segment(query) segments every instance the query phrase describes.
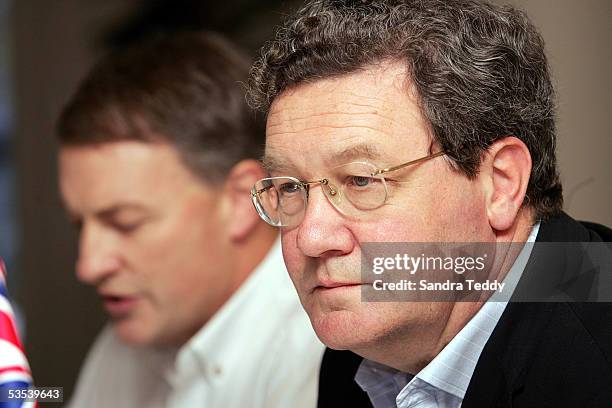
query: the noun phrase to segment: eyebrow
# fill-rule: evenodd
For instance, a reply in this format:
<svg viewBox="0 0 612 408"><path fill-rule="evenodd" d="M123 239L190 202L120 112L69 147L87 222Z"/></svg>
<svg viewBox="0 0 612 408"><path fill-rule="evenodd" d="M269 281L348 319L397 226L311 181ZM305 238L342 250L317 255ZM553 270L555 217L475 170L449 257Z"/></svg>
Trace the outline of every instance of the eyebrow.
<svg viewBox="0 0 612 408"><path fill-rule="evenodd" d="M357 160L358 159L365 159L369 161L380 161L382 155L378 149L374 145L362 143L357 145L351 146L332 155L330 157L328 160L332 164L341 164Z"/></svg>
<svg viewBox="0 0 612 408"><path fill-rule="evenodd" d="M146 213L149 210L141 204L135 203L119 203L106 208L102 209L95 212L95 216L104 219L111 219L119 213L123 211L138 211ZM80 221L82 217L79 213L75 212L71 209L65 204L64 204L67 214L71 222L76 223Z"/></svg>
<svg viewBox="0 0 612 408"><path fill-rule="evenodd" d="M288 172L294 169L294 167L289 160L282 156L276 156L272 154L267 154L261 159L261 163L263 167L268 173L277 172Z"/></svg>
<svg viewBox="0 0 612 408"><path fill-rule="evenodd" d="M347 163L358 160L365 160L375 162L379 162L382 156L379 150L374 145L362 143L344 149L327 156L324 161L330 167ZM296 170L292 162L284 156L275 155L274 153L267 153L261 160L262 165L266 171L270 173L274 172L281 173L289 173Z"/></svg>
<svg viewBox="0 0 612 408"><path fill-rule="evenodd" d="M115 216L119 213L125 211L134 211L147 212L147 208L141 204L135 203L120 203L112 206L108 208L97 211L96 215L102 218L107 219L111 218Z"/></svg>

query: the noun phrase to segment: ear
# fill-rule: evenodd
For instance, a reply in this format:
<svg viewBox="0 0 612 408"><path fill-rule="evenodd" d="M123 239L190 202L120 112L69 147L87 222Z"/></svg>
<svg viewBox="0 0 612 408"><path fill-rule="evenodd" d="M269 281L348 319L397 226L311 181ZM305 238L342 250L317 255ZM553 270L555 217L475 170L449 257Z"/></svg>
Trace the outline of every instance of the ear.
<svg viewBox="0 0 612 408"><path fill-rule="evenodd" d="M525 144L516 137L508 136L493 143L486 152L480 167L480 174L483 178L485 185L486 206L489 223L494 230L502 231L506 230L512 226L523 203L530 177L532 164L530 152Z"/></svg>
<svg viewBox="0 0 612 408"><path fill-rule="evenodd" d="M266 177L266 173L258 162L254 160L243 160L233 167L226 178L224 185L225 193L229 203L228 230L230 238L235 241L240 241L246 238L257 226L261 221L253 206L250 192L253 185L260 179Z"/></svg>

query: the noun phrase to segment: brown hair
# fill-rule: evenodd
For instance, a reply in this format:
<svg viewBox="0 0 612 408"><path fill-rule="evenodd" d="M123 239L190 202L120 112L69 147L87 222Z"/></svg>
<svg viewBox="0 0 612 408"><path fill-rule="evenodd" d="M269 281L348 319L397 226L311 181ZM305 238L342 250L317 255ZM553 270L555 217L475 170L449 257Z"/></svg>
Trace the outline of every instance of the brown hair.
<svg viewBox="0 0 612 408"><path fill-rule="evenodd" d="M146 142L165 142L174 146L187 167L204 180L210 182L222 180L234 164L246 158L260 158L265 138L263 128L246 104L242 83L247 79L250 62L244 54L226 40L212 33L183 33L162 37L109 54L99 62L82 82L62 112L57 125L57 135L62 146L95 144L124 140L136 140Z"/></svg>
<svg viewBox="0 0 612 408"><path fill-rule="evenodd" d="M529 149L533 163L525 204L535 208L536 218L546 218L560 212L563 200L555 156L556 135L554 117L554 96L542 37L523 13L509 6L498 6L475 0L316 0L309 2L278 29L275 39L265 46L251 71L248 98L253 107L266 112L274 99L285 90L303 83L352 73L384 60L401 60L407 65L410 78L418 92L422 112L432 126L436 143L446 152L456 167L469 177L475 177L483 154L490 145L500 138L512 135L523 141Z"/></svg>

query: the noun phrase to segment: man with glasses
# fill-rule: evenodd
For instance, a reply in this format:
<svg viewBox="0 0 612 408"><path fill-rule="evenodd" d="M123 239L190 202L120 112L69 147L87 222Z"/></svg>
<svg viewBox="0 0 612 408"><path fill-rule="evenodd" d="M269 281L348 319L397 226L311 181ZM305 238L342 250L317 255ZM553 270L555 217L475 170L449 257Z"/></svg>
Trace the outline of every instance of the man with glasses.
<svg viewBox="0 0 612 408"><path fill-rule="evenodd" d="M70 406L85 407L314 407L322 348L300 304L284 269L277 230L261 221L252 207L249 191L254 182L266 174L256 160L263 145L263 131L248 108L240 84L247 76L249 61L227 41L211 33L178 35L158 39L108 55L92 70L63 111L58 124L60 183L63 200L80 233L77 278L95 287L111 320L96 341L82 371Z"/></svg>
<svg viewBox="0 0 612 408"><path fill-rule="evenodd" d="M311 1L284 23L252 69L249 84L249 103L268 115L264 164L270 175L254 184L251 193L257 211L266 222L281 229L284 258L293 283L320 339L328 346L321 370L319 406L430 407L459 407L612 406L612 329L611 303L583 303L597 299L611 301L609 291L591 298L605 276L611 276L609 247L602 243L603 257L588 265L577 243L544 259L534 245L557 241L599 243L610 240L612 233L607 227L575 221L562 212L562 190L556 165L553 93L542 39L525 15L512 8L468 0L368 1ZM366 301L372 283L361 269L371 258L366 249L373 243L494 244L498 249L487 270L503 283L514 299L477 296L473 301L450 301ZM519 250L498 251L515 243Z"/></svg>

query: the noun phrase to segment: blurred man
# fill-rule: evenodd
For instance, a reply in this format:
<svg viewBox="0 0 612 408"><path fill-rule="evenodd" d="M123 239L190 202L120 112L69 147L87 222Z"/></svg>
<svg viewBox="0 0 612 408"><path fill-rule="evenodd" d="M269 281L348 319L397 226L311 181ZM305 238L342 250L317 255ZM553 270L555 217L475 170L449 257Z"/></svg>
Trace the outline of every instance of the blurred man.
<svg viewBox="0 0 612 408"><path fill-rule="evenodd" d="M609 303L588 303L604 278L611 276L609 246L595 244L612 239L612 231L603 226L576 222L562 212L562 197L555 156L554 100L542 39L528 19L515 9L470 0L310 1L281 27L274 40L265 46L251 73L250 103L268 114L265 162L271 176L258 181L251 192L263 220L282 229L282 247L288 271L317 334L328 347L321 370L319 406L430 407L519 407L612 406L612 308ZM365 302L363 296L373 284L362 273L368 243L444 243L520 243L521 252L509 250L496 257L491 271L522 296L536 289L535 296L520 297L541 303L478 301ZM604 251L596 263L584 256L585 245L551 246L555 253L544 260L531 245L521 244L536 241L541 244L550 241L585 242ZM610 290L598 299L610 300Z"/></svg>
<svg viewBox="0 0 612 408"><path fill-rule="evenodd" d="M263 144L262 130L248 110L240 84L247 77L248 61L228 42L214 35L186 34L154 41L110 55L99 63L82 83L58 120L60 189L68 212L80 231L77 277L83 282L95 286L112 324L101 333L87 358L71 405L75 407L289 407L313 407L316 400L317 375L322 349L287 279L276 231L259 219L250 202L249 187L265 173L256 160Z"/></svg>

